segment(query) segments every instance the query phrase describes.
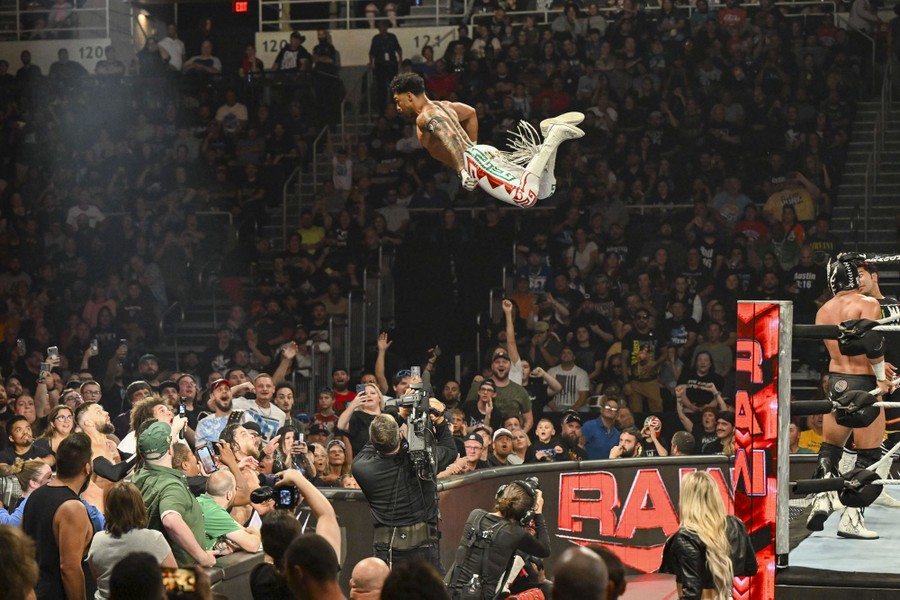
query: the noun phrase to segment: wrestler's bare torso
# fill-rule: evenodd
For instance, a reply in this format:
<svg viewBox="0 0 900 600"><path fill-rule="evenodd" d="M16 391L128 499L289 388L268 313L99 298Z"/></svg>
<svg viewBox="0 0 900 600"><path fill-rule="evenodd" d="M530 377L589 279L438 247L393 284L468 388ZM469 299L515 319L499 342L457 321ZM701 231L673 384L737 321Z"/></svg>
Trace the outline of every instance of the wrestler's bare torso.
<svg viewBox="0 0 900 600"><path fill-rule="evenodd" d="M415 118L417 135L423 147L437 160L459 171L465 167L464 152L477 143L478 123L475 109L463 103L455 102L429 100L424 94L417 96L411 93L393 95L399 113L409 118Z"/></svg>
<svg viewBox="0 0 900 600"><path fill-rule="evenodd" d="M881 318L881 308L878 300L863 295L855 291L841 291L833 298L827 301L818 311L816 317L816 324L824 324L835 325L850 319L858 319L862 318L876 320ZM841 353L836 340L825 340L825 344L830 356L829 371L833 373L868 375L874 374L868 358L864 355L854 356L846 356Z"/></svg>

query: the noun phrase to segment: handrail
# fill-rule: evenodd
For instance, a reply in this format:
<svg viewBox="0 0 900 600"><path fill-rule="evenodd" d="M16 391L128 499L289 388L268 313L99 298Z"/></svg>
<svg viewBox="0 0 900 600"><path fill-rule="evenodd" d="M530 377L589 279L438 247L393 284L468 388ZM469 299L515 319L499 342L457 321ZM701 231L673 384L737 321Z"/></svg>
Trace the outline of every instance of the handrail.
<svg viewBox="0 0 900 600"><path fill-rule="evenodd" d="M344 354L344 364L349 371L352 367L351 348L353 343L352 332L353 331L352 326L353 321L352 317L353 311L353 291L352 288L348 291L348 307L346 323L347 334L346 337L346 343L342 349Z"/></svg>
<svg viewBox="0 0 900 600"><path fill-rule="evenodd" d="M197 274L197 283L201 291L208 291L204 288L211 282L213 273L220 272L222 264L222 257L216 256L202 265ZM218 312L217 307L219 294L215 290L211 293L213 305L213 327L218 332Z"/></svg>
<svg viewBox="0 0 900 600"><path fill-rule="evenodd" d="M481 320L482 320L480 311L476 315L476 361L477 368L481 368Z"/></svg>
<svg viewBox="0 0 900 600"><path fill-rule="evenodd" d="M481 18L489 18L493 13L471 14L471 0L466 0L462 12L453 12L441 13L441 9L451 4L443 0L435 0L434 13L419 15L412 13L401 17L403 25L424 26L461 22L469 25ZM805 17L812 15L837 15L837 3L833 0L824 1L816 0L800 0L796 1L777 2L773 5L780 7L823 7L821 12L816 11L797 14L786 14L785 17ZM537 24L547 25L564 12L564 6L555 5L542 10L507 11L506 16L514 20L523 21L525 17L532 16L536 18ZM368 23L368 16L351 17L354 0L339 0L335 3L344 11L343 17L329 19L332 28L352 29L355 24ZM274 26L280 28L285 25L300 29L304 26L315 27L321 22L322 18L304 19L283 18L264 20L260 9L260 31L264 31L264 26ZM277 5L279 16L283 14L282 5L306 4L319 0L261 0L261 6ZM598 10L599 15L608 18L615 18L622 10L617 7L603 7ZM660 11L661 6L637 6L636 12L652 13ZM695 6L676 6L675 10L691 17L695 9ZM759 6L759 2L745 2L738 5L745 8L754 8ZM714 3L710 8L717 8L725 3ZM831 10L823 10L830 5ZM589 16L581 18L586 21Z"/></svg>
<svg viewBox="0 0 900 600"><path fill-rule="evenodd" d="M877 72L876 66L877 64L877 49L878 45L874 35L871 35L850 23L849 18L839 14L835 13L835 22L840 21L846 28L855 32L867 39L871 44L872 47L871 54L872 75L871 73L873 87L876 82Z"/></svg>
<svg viewBox="0 0 900 600"><path fill-rule="evenodd" d="M313 182L313 190L315 191L319 190L318 170L318 146L321 140L328 132L328 125L323 126L313 143L312 150L312 160Z"/></svg>
<svg viewBox="0 0 900 600"><path fill-rule="evenodd" d="M347 125L346 106L350 98L354 97L353 110L357 118L361 113L362 98L366 98L368 105L368 109L366 114L371 114L371 96L370 91L372 76L372 71L371 67L367 67L363 72L354 85L352 89L346 92L341 102L341 132L342 144L346 139L346 131ZM366 82L366 90L364 96L362 89L364 79Z"/></svg>
<svg viewBox="0 0 900 600"><path fill-rule="evenodd" d="M892 73L891 60L886 60L882 70L881 86L879 105L872 131L872 152L867 156L863 201L862 207L857 203L854 208L854 221L851 225L857 245L859 241L859 226L855 221L861 221L862 227L862 240L867 243L869 237L871 204L878 187L878 175L880 171L886 129L890 111L892 95Z"/></svg>
<svg viewBox="0 0 900 600"><path fill-rule="evenodd" d="M863 237L864 241L868 241L868 215L870 200L874 183L874 152L869 154L867 158L864 185L863 203L861 207L858 199L855 205L855 213L854 217L851 221L851 225L855 231L854 237L857 247L859 243L859 227L858 223L861 219L863 227ZM864 214L860 220L860 213Z"/></svg>
<svg viewBox="0 0 900 600"><path fill-rule="evenodd" d="M0 9L0 17L10 17L14 15L16 23L16 41L31 41L30 34L38 34L45 37L48 33L69 32L98 32L85 36L85 38L102 36L106 38L110 38L110 26L109 21L110 9L109 0L106 0L103 7L82 7L72 6L67 9L69 13L63 23L70 20L75 26L46 26L42 28L24 28L21 16L34 15L39 16L43 21L51 10L50 8L28 9L22 9L21 6L29 6L25 3L14 3L12 8ZM95 25L79 25L79 15L91 15L95 13L99 14L102 22ZM82 36L72 35L72 39L78 39ZM26 35L30 36L22 39Z"/></svg>
<svg viewBox="0 0 900 600"><path fill-rule="evenodd" d="M165 337L165 323L169 314L175 309L179 311L177 321L172 335L175 355L175 371L180 370L180 360L178 350L178 337L177 333L180 326L184 321L185 317L185 311L181 301L175 301L164 311L160 318L159 325L158 324L160 337L161 338Z"/></svg>
<svg viewBox="0 0 900 600"><path fill-rule="evenodd" d="M365 341L368 323L368 304L370 300L367 287L368 266L363 268L362 277L363 310L361 312L361 325L360 330L362 333L362 339L361 344L364 344Z"/></svg>
<svg viewBox="0 0 900 600"><path fill-rule="evenodd" d="M287 221L288 191L292 181L296 178L297 182L296 184L297 188L298 204L299 202L302 174L300 167L298 165L285 182L282 189L282 239L283 247L286 248L287 242L287 232L288 226Z"/></svg>
<svg viewBox="0 0 900 600"><path fill-rule="evenodd" d="M628 208L631 215L642 215L646 212L659 211L669 211L693 208L692 202L666 205L654 204L629 204ZM468 214L472 217L488 209L488 204L478 206L451 206L459 214ZM441 215L447 208L408 208L409 215L424 214L432 214ZM538 213L552 213L558 209L554 206L543 206L539 204L527 209L529 216ZM522 209L516 206L500 204L499 212L519 215L523 214Z"/></svg>

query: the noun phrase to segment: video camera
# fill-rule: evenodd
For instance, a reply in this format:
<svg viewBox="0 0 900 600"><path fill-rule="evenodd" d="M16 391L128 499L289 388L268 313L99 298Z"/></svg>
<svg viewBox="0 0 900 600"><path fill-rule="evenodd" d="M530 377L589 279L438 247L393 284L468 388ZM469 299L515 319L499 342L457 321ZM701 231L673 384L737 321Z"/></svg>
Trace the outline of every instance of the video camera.
<svg viewBox="0 0 900 600"><path fill-rule="evenodd" d="M430 406L428 394L421 387L421 383L411 386L409 392L399 398L387 400L384 408L407 409L411 412L406 419L408 452L412 461L418 477L422 479L433 479L436 475L434 452L434 437L431 433L431 423L430 416L433 412ZM426 430L431 434L431 440L426 439ZM384 411L392 414L395 411Z"/></svg>
<svg viewBox="0 0 900 600"><path fill-rule="evenodd" d="M269 486L262 486L251 492L251 502L261 504L269 500L275 500L275 509L293 510L298 504L300 497L300 493L298 488L294 486L275 487Z"/></svg>

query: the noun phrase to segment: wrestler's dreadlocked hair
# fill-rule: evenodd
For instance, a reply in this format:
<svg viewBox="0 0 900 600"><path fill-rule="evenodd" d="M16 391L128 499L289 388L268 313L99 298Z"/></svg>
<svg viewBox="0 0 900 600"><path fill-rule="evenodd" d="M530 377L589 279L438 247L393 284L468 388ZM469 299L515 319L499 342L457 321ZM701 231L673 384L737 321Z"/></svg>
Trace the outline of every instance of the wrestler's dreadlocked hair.
<svg viewBox="0 0 900 600"><path fill-rule="evenodd" d="M425 93L425 84L423 78L419 75L415 73L405 73L395 76L391 82L390 87L391 94L400 94L411 93L417 96Z"/></svg>

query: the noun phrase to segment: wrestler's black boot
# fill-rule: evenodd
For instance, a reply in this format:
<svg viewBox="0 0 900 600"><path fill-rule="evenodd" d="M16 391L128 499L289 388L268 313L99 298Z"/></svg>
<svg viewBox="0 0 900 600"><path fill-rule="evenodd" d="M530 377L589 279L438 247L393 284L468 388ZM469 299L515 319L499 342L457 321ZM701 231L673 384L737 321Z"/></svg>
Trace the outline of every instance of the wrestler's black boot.
<svg viewBox="0 0 900 600"><path fill-rule="evenodd" d="M836 495L833 491L816 494L807 523L807 528L812 531L820 531L824 529L824 523L834 509L834 502ZM823 441L818 456L818 465L813 478L824 478L838 476L837 466L841 458L843 448Z"/></svg>
<svg viewBox="0 0 900 600"><path fill-rule="evenodd" d="M837 533L839 537L855 539L876 539L879 537L878 533L867 529L864 521L864 508L845 507L842 513L840 522ZM881 447L872 449L861 449L857 451L857 459L856 464L857 468L867 468L879 461L882 456Z"/></svg>

